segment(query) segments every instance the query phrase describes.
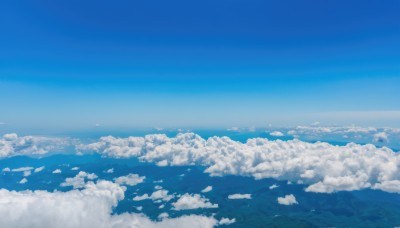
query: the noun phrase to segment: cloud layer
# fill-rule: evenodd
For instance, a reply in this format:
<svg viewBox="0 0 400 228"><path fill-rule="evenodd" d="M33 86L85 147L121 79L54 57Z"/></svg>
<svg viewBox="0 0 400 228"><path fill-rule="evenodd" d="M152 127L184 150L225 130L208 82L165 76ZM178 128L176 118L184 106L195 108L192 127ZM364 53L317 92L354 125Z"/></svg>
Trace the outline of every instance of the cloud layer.
<svg viewBox="0 0 400 228"><path fill-rule="evenodd" d="M19 136L14 133L6 134L0 137L0 158L5 157L15 156L19 155L38 156L46 154L50 152L58 152L64 149L70 143L69 139L61 138L46 137L36 136Z"/></svg>
<svg viewBox="0 0 400 228"><path fill-rule="evenodd" d="M173 138L162 134L147 135L143 137L116 138L111 136L103 137L96 143L76 146L79 152L96 152L104 156L118 158L124 158L137 157L140 161L152 162L161 166L199 165L207 167L206 172L213 176L236 175L251 176L257 179L272 178L307 184L306 191L326 193L338 191L348 191L366 188L378 189L390 192L400 192L400 186L395 184L400 181L400 155L387 148L378 148L372 144L362 145L350 143L342 147L321 142L311 143L295 140L284 141L280 140L270 141L264 138L256 138L250 139L245 143L238 142L226 137L212 137L208 139L204 139L194 133L182 133Z"/></svg>
<svg viewBox="0 0 400 228"><path fill-rule="evenodd" d="M138 214L126 213L118 215L112 215L112 210L120 200L124 199L124 188L117 184L109 181L100 180L96 183L90 181L86 183L82 190L72 190L67 192L25 191L19 192L0 189L0 213L3 217L0 220L0 227L37 228L49 228L53 227L70 228L82 228L91 227L106 228L129 227L135 228L180 227L213 227L218 221L211 217L192 215L169 219L165 218L158 222L152 221L143 214Z"/></svg>

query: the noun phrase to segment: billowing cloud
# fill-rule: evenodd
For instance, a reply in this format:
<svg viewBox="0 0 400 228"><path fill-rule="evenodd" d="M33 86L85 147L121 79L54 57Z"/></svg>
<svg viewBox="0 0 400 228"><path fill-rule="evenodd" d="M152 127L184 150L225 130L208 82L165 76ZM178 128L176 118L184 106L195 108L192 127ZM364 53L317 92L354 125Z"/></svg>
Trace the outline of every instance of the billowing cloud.
<svg viewBox="0 0 400 228"><path fill-rule="evenodd" d="M218 208L218 204L213 204L206 198L198 194L191 194L185 193L187 194L182 195L176 202L172 203L173 208L171 209L176 210L186 210L204 208Z"/></svg>
<svg viewBox="0 0 400 228"><path fill-rule="evenodd" d="M204 227L209 228L216 225L218 221L212 217L193 215L184 216L176 218L164 218L158 222L152 221L143 214L125 213L118 215L113 215L112 210L120 200L124 199L124 188L117 184L107 181L98 181L97 183L87 182L82 190L72 190L67 192L25 191L19 192L0 189L0 213L3 217L0 220L0 227L39 228L50 228L54 227L73 228L84 228L88 227L109 228L125 227L140 228L175 227L179 228L188 227L199 228Z"/></svg>
<svg viewBox="0 0 400 228"><path fill-rule="evenodd" d="M212 191L213 189L213 187L212 186L208 186L205 188L200 192L205 193Z"/></svg>
<svg viewBox="0 0 400 228"><path fill-rule="evenodd" d="M300 182L308 185L307 191L328 193L338 191L348 191L369 188L386 191L393 181L400 181L400 155L385 147L379 148L370 144L363 145L352 143L342 146L338 146L322 142L311 143L295 140L284 141L280 140L271 141L264 138L258 138L248 139L246 143L237 142L227 137L213 137L206 139L192 133L184 133L171 138L163 134L147 135L143 137L115 138L111 136L103 137L97 142L90 144L77 146L78 151L94 151L108 157L121 158L137 157L139 160L143 161L172 166L193 165L206 166L206 172L213 176L236 175L251 176L257 179L272 178L294 182Z"/></svg>
<svg viewBox="0 0 400 228"><path fill-rule="evenodd" d="M70 140L63 138L46 137L38 136L19 136L14 133L6 134L0 137L0 157L8 157L20 155L37 156L43 155L52 152L58 152L62 150L70 144Z"/></svg>
<svg viewBox="0 0 400 228"><path fill-rule="evenodd" d="M145 178L144 176L140 176L136 174L127 174L129 175L119 177L114 179L115 182L121 185L125 185L134 186L138 184L143 182Z"/></svg>
<svg viewBox="0 0 400 228"><path fill-rule="evenodd" d="M249 199L253 198L251 196L251 194L232 194L228 196L228 199L236 200L237 199Z"/></svg>
<svg viewBox="0 0 400 228"><path fill-rule="evenodd" d="M97 178L97 175L93 173L90 174L83 171L81 171L74 177L70 178L66 178L65 182L61 183L60 186L64 187L71 186L75 189L81 188L85 187L85 182L88 180L93 180Z"/></svg>
<svg viewBox="0 0 400 228"><path fill-rule="evenodd" d="M287 206L289 205L298 204L298 203L294 195L292 194L288 195L287 195L283 197L279 197L277 198L277 202L282 205L287 205Z"/></svg>

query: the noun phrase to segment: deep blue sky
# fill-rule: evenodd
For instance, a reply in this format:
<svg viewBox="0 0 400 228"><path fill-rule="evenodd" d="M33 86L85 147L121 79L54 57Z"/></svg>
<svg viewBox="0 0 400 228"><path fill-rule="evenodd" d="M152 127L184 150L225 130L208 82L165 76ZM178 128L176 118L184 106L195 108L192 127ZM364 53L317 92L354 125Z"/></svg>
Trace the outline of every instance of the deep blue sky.
<svg viewBox="0 0 400 228"><path fill-rule="evenodd" d="M97 124L110 127L151 127L156 126L199 127L266 126L270 123L278 125L291 125L320 121L327 124L347 124L354 123L363 125L400 126L400 1L314 1L282 0L278 1L236 0L169 1L159 0L133 1L72 0L66 1L46 0L30 1L4 0L0 5L0 116L1 128L45 128L72 129L89 128Z"/></svg>

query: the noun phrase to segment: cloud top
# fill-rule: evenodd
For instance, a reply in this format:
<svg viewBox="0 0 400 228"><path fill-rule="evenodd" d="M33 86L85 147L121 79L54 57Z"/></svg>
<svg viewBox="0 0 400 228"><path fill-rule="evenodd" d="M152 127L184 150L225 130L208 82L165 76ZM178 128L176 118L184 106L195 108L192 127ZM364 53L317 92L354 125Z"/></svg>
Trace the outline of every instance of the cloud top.
<svg viewBox="0 0 400 228"><path fill-rule="evenodd" d="M116 138L111 136L103 137L97 142L90 144L76 146L79 152L96 152L106 157L123 158L137 157L141 161L150 162L164 166L200 165L206 167L206 172L213 176L236 175L251 176L257 179L272 178L294 182L303 183L307 185L306 191L326 193L338 191L348 191L369 188L393 192L400 192L394 183L400 180L400 155L385 147L379 148L370 144L363 145L352 143L342 146L338 146L322 142L310 143L298 140L291 140L287 141L277 140L271 141L264 138L256 138L250 139L245 143L238 142L226 137L212 137L205 139L193 133L182 133L174 137L169 137L163 134L154 134L141 137Z"/></svg>

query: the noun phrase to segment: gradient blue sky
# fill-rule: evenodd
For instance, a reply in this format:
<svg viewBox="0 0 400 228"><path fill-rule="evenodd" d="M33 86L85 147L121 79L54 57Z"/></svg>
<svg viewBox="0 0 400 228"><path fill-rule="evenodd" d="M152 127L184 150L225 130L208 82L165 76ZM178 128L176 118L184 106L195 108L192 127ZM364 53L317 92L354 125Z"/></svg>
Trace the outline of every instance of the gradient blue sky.
<svg viewBox="0 0 400 228"><path fill-rule="evenodd" d="M239 126L295 125L319 121L328 124L352 124L383 126L400 126L400 1L305 1L291 0L275 1L241 0L163 1L159 0L129 1L76 0L62 1L49 0L27 1L5 0L0 4L0 123L0 128L31 128L84 129L99 124L106 127L201 127L205 128Z"/></svg>

